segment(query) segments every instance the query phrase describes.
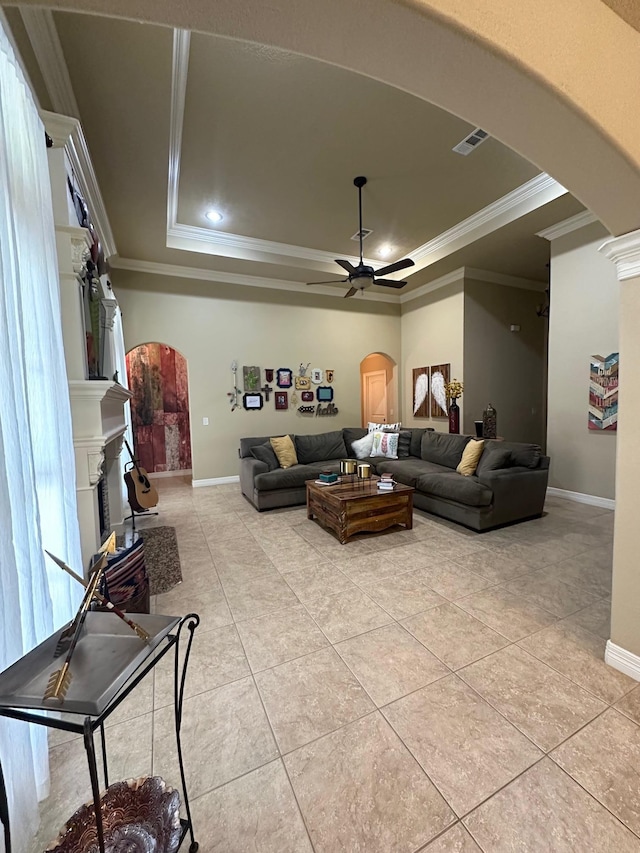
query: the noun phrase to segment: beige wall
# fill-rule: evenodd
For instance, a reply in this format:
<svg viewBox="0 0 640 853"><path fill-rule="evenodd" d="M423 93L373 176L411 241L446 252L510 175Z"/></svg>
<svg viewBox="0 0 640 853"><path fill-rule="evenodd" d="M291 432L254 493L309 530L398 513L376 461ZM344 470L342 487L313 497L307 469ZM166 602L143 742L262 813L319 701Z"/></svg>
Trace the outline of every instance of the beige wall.
<svg viewBox="0 0 640 853"><path fill-rule="evenodd" d="M482 412L490 401L498 412L498 434L511 441L526 441L544 445L545 420L544 403L545 331L546 321L536 315L536 306L545 300L543 293L464 278L464 409L463 432L475 434L474 420L482 418ZM519 332L509 331L512 324L521 326Z"/></svg>
<svg viewBox="0 0 640 853"><path fill-rule="evenodd" d="M464 309L463 279L402 305L401 327L402 349L401 371L402 379L401 399L402 423L409 427L432 427L439 431L448 432L448 418L413 418L413 405L412 370L419 367L451 363L451 378L463 379ZM463 410L464 398L459 402Z"/></svg>
<svg viewBox="0 0 640 853"><path fill-rule="evenodd" d="M238 474L237 450L240 437L300 432L309 433L360 425L360 361L371 352L380 350L400 361L400 319L397 306L362 300L347 300L282 291L241 287L114 270L111 277L123 312L125 341L127 350L143 342L158 341L176 347L188 359L194 481ZM294 411L275 412L273 395L261 411L230 410L228 394L232 387L231 360L238 360L240 388L243 365L277 368L288 367L296 372L300 363L335 371L335 401L340 413L334 417L308 417ZM202 425L203 417L209 417L209 426Z"/></svg>
<svg viewBox="0 0 640 853"><path fill-rule="evenodd" d="M549 334L548 415L547 448L551 459L550 486L566 490L608 498L615 498L615 475L616 433L588 431L588 381L590 356L597 354L605 356L619 350L619 286L614 265L598 252L598 248L609 235L601 225L594 224L551 241L551 302ZM622 382L621 403L624 407L624 386Z"/></svg>

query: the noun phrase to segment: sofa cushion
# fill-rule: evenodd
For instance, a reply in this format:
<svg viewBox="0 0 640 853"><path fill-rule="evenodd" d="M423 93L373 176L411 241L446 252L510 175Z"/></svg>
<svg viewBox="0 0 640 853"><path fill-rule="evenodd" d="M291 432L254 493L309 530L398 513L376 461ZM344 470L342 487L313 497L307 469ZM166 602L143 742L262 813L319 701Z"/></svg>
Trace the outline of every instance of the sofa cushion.
<svg viewBox="0 0 640 853"><path fill-rule="evenodd" d="M408 459L400 459L394 460L383 458L371 459L374 465L378 474L387 473L391 473L395 480L405 485L416 487L416 480L425 473L449 472L449 468L411 457Z"/></svg>
<svg viewBox="0 0 640 853"><path fill-rule="evenodd" d="M463 451L462 457L460 462L455 471L465 476L470 476L474 474L483 451L484 447L484 440L471 440L466 446Z"/></svg>
<svg viewBox="0 0 640 853"><path fill-rule="evenodd" d="M425 431L421 443L421 459L455 469L461 461L463 450L470 440L470 436Z"/></svg>
<svg viewBox="0 0 640 853"><path fill-rule="evenodd" d="M374 433L367 433L361 438L356 440L351 443L352 452L356 458L362 460L370 456L374 438Z"/></svg>
<svg viewBox="0 0 640 853"><path fill-rule="evenodd" d="M392 431L396 432L402 427L401 422L390 424L382 423L384 424L379 424L372 422L368 422L368 432L385 431Z"/></svg>
<svg viewBox="0 0 640 853"><path fill-rule="evenodd" d="M367 434L367 428L343 428L342 432L347 452L347 456L353 457L355 454L352 448L352 442L361 438Z"/></svg>
<svg viewBox="0 0 640 853"><path fill-rule="evenodd" d="M250 455L254 458L266 463L269 471L276 470L279 466L279 461L269 441L265 443L250 448Z"/></svg>
<svg viewBox="0 0 640 853"><path fill-rule="evenodd" d="M490 505L493 497L492 490L478 481L474 476L466 477L454 472L435 472L423 474L417 478L416 487L419 491L435 497L439 497L469 506L481 507Z"/></svg>
<svg viewBox="0 0 640 853"><path fill-rule="evenodd" d="M295 444L299 464L308 464L325 460L345 458L347 453L342 431L340 430L312 435L295 435Z"/></svg>
<svg viewBox="0 0 640 853"><path fill-rule="evenodd" d="M500 447L496 443L490 442L485 442L485 446L476 469L476 474L479 476L487 471L497 470L508 467L511 461L511 451L507 449Z"/></svg>
<svg viewBox="0 0 640 853"><path fill-rule="evenodd" d="M290 436L286 435L281 437L272 437L270 440L271 445L278 459L279 464L281 468L286 469L298 464L295 446Z"/></svg>
<svg viewBox="0 0 640 853"><path fill-rule="evenodd" d="M421 458L421 445L422 437L425 433L427 429L419 428L413 428L409 431L411 432L410 447L410 455L414 457Z"/></svg>
<svg viewBox="0 0 640 853"><path fill-rule="evenodd" d="M509 450L511 455L510 464L514 466L520 466L528 468L537 468L543 451L539 445L530 443L500 442L504 449Z"/></svg>
<svg viewBox="0 0 640 853"><path fill-rule="evenodd" d="M373 442L370 455L373 457L384 457L394 459L398 459L398 442L399 434L396 432L383 432L377 431L373 433Z"/></svg>
<svg viewBox="0 0 640 853"><path fill-rule="evenodd" d="M398 432L398 458L408 458L411 454L411 450L412 430L403 429Z"/></svg>
<svg viewBox="0 0 640 853"><path fill-rule="evenodd" d="M297 464L285 469L281 468L276 470L256 475L254 479L254 486L257 491L267 491L277 489L281 489L303 487L306 480L317 478L317 469L313 466L309 466Z"/></svg>
<svg viewBox="0 0 640 853"><path fill-rule="evenodd" d="M251 457L251 447L261 445L270 442L270 436L264 436L262 437L246 437L240 439L240 443L239 454L241 458Z"/></svg>

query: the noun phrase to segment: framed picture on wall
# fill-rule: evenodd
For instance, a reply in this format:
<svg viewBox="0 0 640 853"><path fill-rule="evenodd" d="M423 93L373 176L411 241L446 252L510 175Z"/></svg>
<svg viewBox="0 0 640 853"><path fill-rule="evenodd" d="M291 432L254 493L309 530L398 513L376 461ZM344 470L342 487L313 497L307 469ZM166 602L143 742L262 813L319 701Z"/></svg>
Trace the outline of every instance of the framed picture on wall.
<svg viewBox="0 0 640 853"><path fill-rule="evenodd" d="M334 393L332 387L328 386L319 386L316 390L316 397L319 402L332 402Z"/></svg>
<svg viewBox="0 0 640 853"><path fill-rule="evenodd" d="M313 368L311 372L311 381L315 384L321 384L324 380L324 371L321 369Z"/></svg>
<svg viewBox="0 0 640 853"><path fill-rule="evenodd" d="M263 397L261 393L245 393L243 396L243 405L246 410L257 410L262 409L263 405Z"/></svg>
<svg viewBox="0 0 640 853"><path fill-rule="evenodd" d="M413 413L414 417L419 418L429 418L429 366L425 367L414 368L412 372L413 382L413 394L414 398Z"/></svg>
<svg viewBox="0 0 640 853"><path fill-rule="evenodd" d="M289 406L288 396L288 392L284 391L275 391L275 409L281 411L288 410Z"/></svg>
<svg viewBox="0 0 640 853"><path fill-rule="evenodd" d="M296 390L306 390L310 389L311 385L311 381L309 377L305 376L295 376L295 386Z"/></svg>
<svg viewBox="0 0 640 853"><path fill-rule="evenodd" d="M431 386L430 403L431 418L448 417L448 401L446 391L446 386L450 380L450 364L441 364L439 365L431 366L430 382Z"/></svg>
<svg viewBox="0 0 640 853"><path fill-rule="evenodd" d="M293 383L292 378L292 373L291 369L285 368L281 368L276 371L276 383L279 388L287 388L291 387Z"/></svg>
<svg viewBox="0 0 640 853"><path fill-rule="evenodd" d="M302 401L306 403L313 402L314 398L314 394L313 391L302 391L301 393L301 397Z"/></svg>

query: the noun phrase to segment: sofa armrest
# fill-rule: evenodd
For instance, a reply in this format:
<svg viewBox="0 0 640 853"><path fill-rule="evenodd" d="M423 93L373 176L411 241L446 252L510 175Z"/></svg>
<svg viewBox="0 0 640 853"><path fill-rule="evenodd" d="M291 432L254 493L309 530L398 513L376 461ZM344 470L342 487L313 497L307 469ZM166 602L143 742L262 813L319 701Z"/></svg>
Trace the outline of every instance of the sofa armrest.
<svg viewBox="0 0 640 853"><path fill-rule="evenodd" d="M511 516L524 518L543 513L548 480L548 469L544 468L529 469L522 467L513 467L487 472L478 477L479 482L491 489L493 493L493 507L499 510L503 510Z"/></svg>
<svg viewBox="0 0 640 853"><path fill-rule="evenodd" d="M254 491L254 480L257 475L268 471L268 464L252 457L244 457L240 459L240 479L241 491L244 496L252 500Z"/></svg>

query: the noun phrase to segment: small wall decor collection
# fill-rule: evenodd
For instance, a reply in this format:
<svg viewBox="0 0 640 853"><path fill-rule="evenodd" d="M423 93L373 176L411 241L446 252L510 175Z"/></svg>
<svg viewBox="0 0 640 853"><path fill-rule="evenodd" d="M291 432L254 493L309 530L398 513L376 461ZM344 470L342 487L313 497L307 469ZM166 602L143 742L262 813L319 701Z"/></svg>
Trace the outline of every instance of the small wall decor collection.
<svg viewBox="0 0 640 853"><path fill-rule="evenodd" d="M245 411L255 411L263 409L265 402L269 404L271 395L274 394L274 406L276 411L296 410L299 414L309 416L334 416L340 412L333 402L334 390L331 384L321 384L322 382L333 383L335 370L331 369L310 368L310 363L301 363L295 376L290 368L283 367L276 369L264 368L265 383L261 385L261 368L255 365L242 367L244 394L237 384L238 363L234 360L231 365L233 376L233 391L227 393L233 411L240 406L240 398ZM299 405L298 390L303 405ZM317 386L314 391L311 386L312 382ZM270 385L275 380L276 389ZM291 393L284 389L293 389Z"/></svg>
<svg viewBox="0 0 640 853"><path fill-rule="evenodd" d="M605 358L600 355L592 355L590 361L588 426L589 430L617 431L618 409L618 387L619 353L612 353Z"/></svg>

